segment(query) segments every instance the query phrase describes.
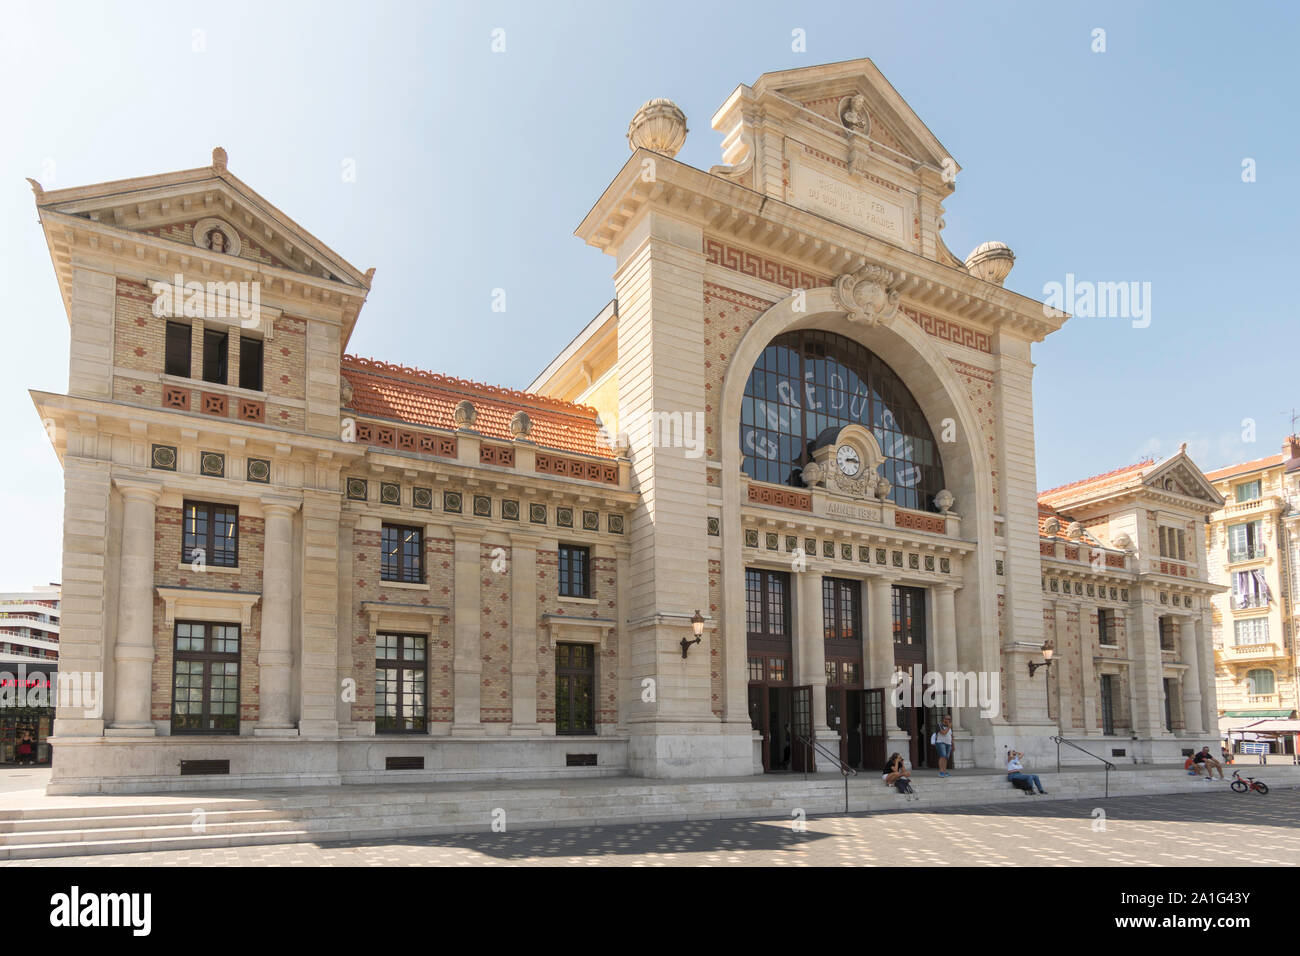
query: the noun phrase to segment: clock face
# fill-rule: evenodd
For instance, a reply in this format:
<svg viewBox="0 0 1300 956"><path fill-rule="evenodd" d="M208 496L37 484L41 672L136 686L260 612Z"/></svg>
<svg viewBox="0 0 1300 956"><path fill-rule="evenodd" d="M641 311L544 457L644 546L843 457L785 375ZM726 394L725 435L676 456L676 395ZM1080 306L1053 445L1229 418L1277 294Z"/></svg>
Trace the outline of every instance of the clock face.
<svg viewBox="0 0 1300 956"><path fill-rule="evenodd" d="M848 477L856 477L861 468L861 461L857 450L848 445L841 445L838 450L836 456L837 465L842 473Z"/></svg>

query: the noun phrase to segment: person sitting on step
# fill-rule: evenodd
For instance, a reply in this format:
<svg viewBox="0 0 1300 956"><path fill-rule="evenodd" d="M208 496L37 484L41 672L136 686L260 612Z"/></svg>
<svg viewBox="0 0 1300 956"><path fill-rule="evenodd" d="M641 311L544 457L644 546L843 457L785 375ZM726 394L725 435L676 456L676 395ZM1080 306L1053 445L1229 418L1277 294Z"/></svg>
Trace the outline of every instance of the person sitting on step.
<svg viewBox="0 0 1300 956"><path fill-rule="evenodd" d="M1032 795L1035 787L1040 795L1047 792L1042 786L1038 775L1024 773L1022 760L1024 753L1015 751L1008 751L1006 765L1007 779L1016 788L1025 790L1026 795Z"/></svg>
<svg viewBox="0 0 1300 956"><path fill-rule="evenodd" d="M910 773L906 768L903 759L898 752L891 754L884 768L882 779L886 785L893 786L901 793L905 794L911 792Z"/></svg>

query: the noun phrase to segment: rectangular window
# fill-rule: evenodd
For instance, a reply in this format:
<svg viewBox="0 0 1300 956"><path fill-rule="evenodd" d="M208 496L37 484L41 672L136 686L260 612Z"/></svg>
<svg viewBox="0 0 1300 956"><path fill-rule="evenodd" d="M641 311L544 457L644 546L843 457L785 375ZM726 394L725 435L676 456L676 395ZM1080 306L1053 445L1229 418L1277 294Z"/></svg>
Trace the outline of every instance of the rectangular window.
<svg viewBox="0 0 1300 956"><path fill-rule="evenodd" d="M1230 561L1240 561L1263 557L1265 553L1262 531L1262 520L1232 525L1227 528Z"/></svg>
<svg viewBox="0 0 1300 956"><path fill-rule="evenodd" d="M173 734L239 734L239 713L240 629L238 625L177 621L175 625L171 729Z"/></svg>
<svg viewBox="0 0 1300 956"><path fill-rule="evenodd" d="M419 635L379 633L376 637L375 733L424 733L426 729L426 663L427 637Z"/></svg>
<svg viewBox="0 0 1300 956"><path fill-rule="evenodd" d="M788 573L755 569L746 569L746 612L748 637L752 639L766 639L788 643L790 639L790 604L789 599L790 583Z"/></svg>
<svg viewBox="0 0 1300 956"><path fill-rule="evenodd" d="M166 325L165 342L165 374L187 378L191 376L191 326L186 323L168 321Z"/></svg>
<svg viewBox="0 0 1300 956"><path fill-rule="evenodd" d="M555 647L556 663L556 734L575 735L592 734L596 732L594 707L595 691L594 649L592 645L556 643Z"/></svg>
<svg viewBox="0 0 1300 956"><path fill-rule="evenodd" d="M184 501L183 518L182 562L215 567L238 567L238 509L232 506L201 502Z"/></svg>
<svg viewBox="0 0 1300 956"><path fill-rule="evenodd" d="M912 587L894 586L892 592L893 635L895 644L902 644L923 647L925 643L926 620L925 613L925 589Z"/></svg>
<svg viewBox="0 0 1300 956"><path fill-rule="evenodd" d="M1234 572L1232 576L1232 591L1231 606L1235 609L1243 609L1268 606L1271 594L1262 568L1256 568L1249 570Z"/></svg>
<svg viewBox="0 0 1300 956"><path fill-rule="evenodd" d="M1258 617L1234 622L1234 641L1237 646L1254 645L1268 643L1269 639L1268 621L1267 617Z"/></svg>
<svg viewBox="0 0 1300 956"><path fill-rule="evenodd" d="M228 332L220 329L205 329L203 333L203 380L212 383L227 384L228 339Z"/></svg>
<svg viewBox="0 0 1300 956"><path fill-rule="evenodd" d="M1257 479L1253 481L1237 485L1234 490L1236 502L1245 502L1259 499L1261 496L1261 481Z"/></svg>
<svg viewBox="0 0 1300 956"><path fill-rule="evenodd" d="M1106 735L1115 735L1115 688L1113 675L1100 675L1100 682L1102 732Z"/></svg>
<svg viewBox="0 0 1300 956"><path fill-rule="evenodd" d="M590 598L590 575L589 571L590 553L588 547L560 544L559 549L559 595L569 597Z"/></svg>
<svg viewBox="0 0 1300 956"><path fill-rule="evenodd" d="M423 583L422 540L422 529L417 527L383 524L381 531L381 580L405 583Z"/></svg>
<svg viewBox="0 0 1300 956"><path fill-rule="evenodd" d="M1171 651L1175 650L1174 626L1172 618L1166 617L1160 617L1158 620L1158 625L1160 649L1163 651Z"/></svg>
<svg viewBox="0 0 1300 956"><path fill-rule="evenodd" d="M1116 641L1114 625L1114 612L1109 609L1098 609L1098 627L1099 645L1114 645Z"/></svg>
<svg viewBox="0 0 1300 956"><path fill-rule="evenodd" d="M840 640L860 640L860 585L857 581L823 577L823 619L824 639L829 641Z"/></svg>
<svg viewBox="0 0 1300 956"><path fill-rule="evenodd" d="M1160 556L1181 561L1186 561L1186 543L1184 530L1161 526L1159 530L1159 538Z"/></svg>
<svg viewBox="0 0 1300 956"><path fill-rule="evenodd" d="M245 389L261 392L263 383L263 342L259 339L241 336L240 341L239 378L239 387Z"/></svg>

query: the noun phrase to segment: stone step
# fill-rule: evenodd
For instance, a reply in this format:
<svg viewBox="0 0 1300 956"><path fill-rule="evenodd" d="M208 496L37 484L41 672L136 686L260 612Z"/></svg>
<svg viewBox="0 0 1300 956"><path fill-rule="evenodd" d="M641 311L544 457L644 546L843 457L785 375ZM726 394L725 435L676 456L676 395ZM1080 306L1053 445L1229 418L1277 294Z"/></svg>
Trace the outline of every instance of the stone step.
<svg viewBox="0 0 1300 956"><path fill-rule="evenodd" d="M17 846L0 846L0 860L38 859L73 856L197 849L219 847L292 844L312 839L311 835L300 829L283 829L252 833L241 833L114 839L93 840L81 842L34 843Z"/></svg>
<svg viewBox="0 0 1300 956"><path fill-rule="evenodd" d="M177 837L215 835L253 834L282 831L296 827L296 821L275 818L263 820L204 824L203 832L195 832L189 823L168 824L148 823L137 826L100 827L71 830L66 829L0 834L0 847L14 847L32 845L70 844L74 845L109 841L160 840Z"/></svg>
<svg viewBox="0 0 1300 956"><path fill-rule="evenodd" d="M136 829L165 826L180 826L191 827L197 819L192 813L137 814L111 816L102 815L80 818L67 816L50 818L32 817L8 821L0 821L0 844L4 844L4 838L34 833L76 832L91 829L99 830ZM282 820L282 814L272 809L253 809L249 810L229 810L206 812L202 818L203 824L208 827L220 824L271 822Z"/></svg>

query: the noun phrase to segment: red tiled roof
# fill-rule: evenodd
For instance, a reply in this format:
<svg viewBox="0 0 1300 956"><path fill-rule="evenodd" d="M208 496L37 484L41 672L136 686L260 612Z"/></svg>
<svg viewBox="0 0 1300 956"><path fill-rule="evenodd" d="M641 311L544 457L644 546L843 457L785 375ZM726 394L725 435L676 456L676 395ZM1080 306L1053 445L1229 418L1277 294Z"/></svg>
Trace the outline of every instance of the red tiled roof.
<svg viewBox="0 0 1300 956"><path fill-rule="evenodd" d="M1268 457L1232 465L1204 474L1207 480L1214 482L1237 475L1280 465L1285 461L1281 453Z"/></svg>
<svg viewBox="0 0 1300 956"><path fill-rule="evenodd" d="M1154 464L1154 459L1145 459L1136 463L1108 472L1039 492L1038 501L1047 504L1071 498L1084 491L1096 491L1125 484Z"/></svg>
<svg viewBox="0 0 1300 956"><path fill-rule="evenodd" d="M518 411L526 411L532 422L531 440L544 447L606 458L615 458L615 452L599 439L596 409L548 397L346 354L340 370L352 386L353 395L350 407L358 414L454 431L453 409L460 401L469 400L477 412L474 430L487 437L510 440L510 418Z"/></svg>

